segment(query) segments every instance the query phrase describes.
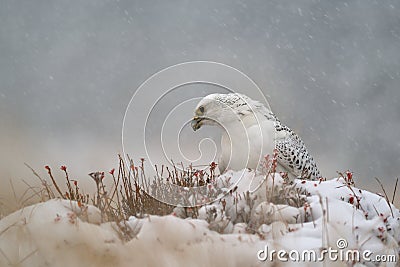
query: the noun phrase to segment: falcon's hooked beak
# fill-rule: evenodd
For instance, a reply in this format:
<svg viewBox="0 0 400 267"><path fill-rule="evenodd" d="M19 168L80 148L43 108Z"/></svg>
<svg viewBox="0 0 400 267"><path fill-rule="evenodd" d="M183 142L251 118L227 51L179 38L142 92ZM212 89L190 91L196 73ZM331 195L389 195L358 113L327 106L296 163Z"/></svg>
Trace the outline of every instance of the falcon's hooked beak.
<svg viewBox="0 0 400 267"><path fill-rule="evenodd" d="M192 129L195 131L201 128L202 124L202 122L203 118L196 116L195 116L192 121L191 124Z"/></svg>

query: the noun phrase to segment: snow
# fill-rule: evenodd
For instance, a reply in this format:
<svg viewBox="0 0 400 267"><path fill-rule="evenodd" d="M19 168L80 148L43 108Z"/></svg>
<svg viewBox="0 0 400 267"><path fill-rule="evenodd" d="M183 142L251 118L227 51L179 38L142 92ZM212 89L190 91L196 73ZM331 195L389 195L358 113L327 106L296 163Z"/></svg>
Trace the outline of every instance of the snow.
<svg viewBox="0 0 400 267"><path fill-rule="evenodd" d="M326 181L312 181L296 180L289 186L278 173L266 178L248 170L238 172L229 171L220 177L218 183L225 186L229 184L228 194L221 199L200 208L198 219L184 218L182 211L183 207L177 207L172 215L162 217L150 215L143 218L131 217L123 224L129 228L133 238L126 240L121 237L116 223L101 223L101 215L99 210L92 206L79 206L74 202L56 199L30 206L15 212L0 220L0 266L168 266L346 266L345 262L278 262L262 261L258 259L259 252L267 247L269 251L274 250L296 251L310 250L319 251L330 247L337 250L337 241L344 237L348 245L343 250L349 249L362 251L369 250L375 255L396 255L398 260L400 236L400 211L379 195L356 188L343 178L337 178ZM362 262L355 266L376 266L371 262ZM297 207L292 204L297 197L302 206ZM396 266L395 262L381 266ZM279 202L287 198L287 203ZM278 202L271 203L272 198Z"/></svg>

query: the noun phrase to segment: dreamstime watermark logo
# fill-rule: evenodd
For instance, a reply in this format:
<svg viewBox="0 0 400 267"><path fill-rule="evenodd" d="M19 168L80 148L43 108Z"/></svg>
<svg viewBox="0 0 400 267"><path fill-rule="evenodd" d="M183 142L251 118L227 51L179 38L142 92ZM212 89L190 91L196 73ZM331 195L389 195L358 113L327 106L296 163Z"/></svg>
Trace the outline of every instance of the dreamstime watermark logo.
<svg viewBox="0 0 400 267"><path fill-rule="evenodd" d="M281 249L279 250L269 249L268 244L262 249L257 252L257 259L262 261L300 262L322 262L327 261L336 262L336 261L353 263L358 262L397 262L397 256L393 254L391 255L377 255L373 256L373 252L369 250L365 250L361 251L356 249L348 249L348 243L346 239L342 238L337 240L336 245L337 249L330 247L319 250L305 250L301 251L295 250L287 250Z"/></svg>
<svg viewBox="0 0 400 267"><path fill-rule="evenodd" d="M122 144L123 152L126 162L130 162L125 158L128 154L132 159L145 158L147 177L139 180L141 186L148 194L161 201L173 205L189 206L205 204L192 201L198 200L204 192L208 192L207 185L195 187L183 187L176 184L169 184L165 186L159 186L156 191L147 178L156 177L161 180L177 170L183 171L190 166L202 171L210 167L210 162L218 162L218 155L217 150L221 133L207 127L206 131L193 131L191 125L194 115L194 109L200 100L205 96L212 93L241 93L251 96L269 107L265 96L255 82L242 72L230 66L221 63L206 61L194 61L174 65L157 72L140 85L131 98L124 114L122 132ZM208 198L207 203L214 201L216 199ZM164 193L159 191L164 188L169 190ZM248 155L249 151L241 151L244 155ZM235 156L231 154L231 158Z"/></svg>

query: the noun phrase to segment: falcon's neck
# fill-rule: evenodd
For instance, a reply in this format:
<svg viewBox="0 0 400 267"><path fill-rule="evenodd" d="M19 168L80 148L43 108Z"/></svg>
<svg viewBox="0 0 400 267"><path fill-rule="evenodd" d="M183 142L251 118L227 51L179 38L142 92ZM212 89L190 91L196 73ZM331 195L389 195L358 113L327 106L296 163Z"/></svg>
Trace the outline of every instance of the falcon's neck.
<svg viewBox="0 0 400 267"><path fill-rule="evenodd" d="M244 127L248 128L249 127L255 125L257 125L266 120L272 121L274 122L278 121L274 114L272 113L267 114L264 112L257 111L255 112L253 114L253 112L247 115L242 117L240 121L238 121L239 124L243 123Z"/></svg>
<svg viewBox="0 0 400 267"><path fill-rule="evenodd" d="M257 114L251 113L241 118L241 123L243 123L244 127L248 128L248 127L259 124L266 119Z"/></svg>

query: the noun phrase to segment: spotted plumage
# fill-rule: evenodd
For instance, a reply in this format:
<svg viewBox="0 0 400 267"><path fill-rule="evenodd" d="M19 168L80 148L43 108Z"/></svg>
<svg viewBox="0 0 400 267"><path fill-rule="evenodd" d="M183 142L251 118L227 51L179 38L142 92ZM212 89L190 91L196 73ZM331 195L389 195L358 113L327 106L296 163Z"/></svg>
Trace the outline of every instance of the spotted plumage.
<svg viewBox="0 0 400 267"><path fill-rule="evenodd" d="M305 145L298 135L294 132L288 127L282 124L274 115L275 119L275 128L277 132L277 137L282 136L282 138L276 138L275 143L275 148L277 151L278 162L289 172L293 174L298 177L313 179L316 179L322 177L313 158L309 153Z"/></svg>
<svg viewBox="0 0 400 267"><path fill-rule="evenodd" d="M292 176L313 179L317 179L321 177L320 173L313 158L310 155L306 147L300 137L288 127L281 123L280 121L270 109L259 102L253 100L242 94L233 93L231 94L212 94L203 98L196 107L195 116L192 122L192 126L195 131L203 125L217 125L221 127L225 130L221 140L221 154L219 162L220 170L231 169L242 169L246 167L254 169L262 169L263 161L266 154L272 154L274 149L277 151L277 159L280 170L288 172Z"/></svg>

